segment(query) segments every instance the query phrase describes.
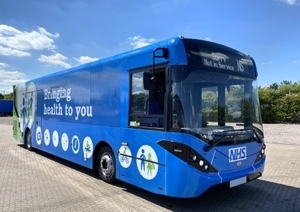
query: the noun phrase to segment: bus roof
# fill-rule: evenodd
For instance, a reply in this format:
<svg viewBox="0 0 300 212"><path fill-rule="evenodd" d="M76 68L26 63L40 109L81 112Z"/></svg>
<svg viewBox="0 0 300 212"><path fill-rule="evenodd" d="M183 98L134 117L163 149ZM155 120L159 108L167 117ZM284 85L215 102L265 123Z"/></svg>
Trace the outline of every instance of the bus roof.
<svg viewBox="0 0 300 212"><path fill-rule="evenodd" d="M225 50L232 52L236 52L238 54L243 54L229 47L223 45L208 41L202 40L197 39L185 38L181 36L176 36L178 37L173 37L169 39L158 42L142 47L122 53L115 55L84 64L72 67L68 69L62 70L40 77L39 77L34 80L41 80L52 76L56 76L69 73L71 72L75 72L79 70L88 69L99 65L108 63L124 59L137 58L136 62L137 61L141 60L140 65L143 66L147 66L151 65L153 59L148 56L150 55L152 56L154 49L159 48L168 48L169 52L170 52L170 56L167 61L170 65L183 65L187 64L187 60L185 46L185 41L189 42L193 42L197 41L205 46L211 46L209 47ZM147 60L144 61L138 58L136 57L141 57L147 55ZM136 68L140 66L136 65ZM145 57L142 58L145 59Z"/></svg>

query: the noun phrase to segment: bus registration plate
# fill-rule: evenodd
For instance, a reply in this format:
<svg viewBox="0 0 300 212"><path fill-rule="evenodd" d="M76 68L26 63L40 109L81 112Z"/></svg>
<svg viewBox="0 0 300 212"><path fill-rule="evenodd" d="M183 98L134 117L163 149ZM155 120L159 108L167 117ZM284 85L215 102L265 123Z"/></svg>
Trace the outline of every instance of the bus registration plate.
<svg viewBox="0 0 300 212"><path fill-rule="evenodd" d="M243 184L247 182L246 177L241 177L243 178L240 178L230 181L230 188Z"/></svg>

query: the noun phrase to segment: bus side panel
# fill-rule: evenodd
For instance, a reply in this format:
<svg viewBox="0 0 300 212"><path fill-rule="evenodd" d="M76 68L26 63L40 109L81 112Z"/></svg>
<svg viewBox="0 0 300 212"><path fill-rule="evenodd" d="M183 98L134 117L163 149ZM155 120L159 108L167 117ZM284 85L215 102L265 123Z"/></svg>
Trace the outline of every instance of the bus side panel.
<svg viewBox="0 0 300 212"><path fill-rule="evenodd" d="M22 143L24 142L22 136L23 130L22 113L21 107L22 103L22 93L24 93L26 88L25 83L14 87L14 93L13 112L13 135L16 140Z"/></svg>
<svg viewBox="0 0 300 212"><path fill-rule="evenodd" d="M17 97L15 98L16 102L16 108L18 111L18 117L20 125L20 131L22 132L16 132L16 134L18 138L18 133L20 133L22 137L21 139L21 143L25 143L24 139L26 135L26 130L28 129L33 130L35 125L36 107L37 96L35 83L31 81L24 84L19 85L18 87L17 94L16 92Z"/></svg>
<svg viewBox="0 0 300 212"><path fill-rule="evenodd" d="M117 145L116 141L120 140L120 129L111 127L91 125L85 124L71 123L59 122L47 121L43 121L43 126L42 130L43 134L42 145L42 150L56 156L70 161L88 168L93 168L93 156L97 156L98 152L94 152L95 148L99 141L99 137L103 141L109 141L116 158L117 158L117 154L115 150L117 149ZM33 134L32 140L36 147L39 138L37 134Z"/></svg>
<svg viewBox="0 0 300 212"><path fill-rule="evenodd" d="M90 168L92 168L92 157L94 152L94 148L97 143L97 139L98 135L92 133L92 128L98 128L95 132L99 131L99 127L95 126L91 126L86 124L68 123L63 122L43 121L43 125L42 132L43 136L42 143L42 148L41 150L51 154L70 161L83 166ZM32 138L34 143L37 145L39 137L35 133Z"/></svg>
<svg viewBox="0 0 300 212"><path fill-rule="evenodd" d="M166 190L166 195L170 196L186 198L189 197L195 197L197 196L206 190L211 186L211 179L209 179L208 175L199 171L185 162L181 160L177 157L168 152L166 158L167 168L166 177L167 181ZM217 180L221 180L217 178Z"/></svg>
<svg viewBox="0 0 300 212"><path fill-rule="evenodd" d="M32 133L32 145L36 148L40 148L44 151L92 169L92 156L99 153L94 153L94 149L99 141L107 141L113 148L119 141L119 129L120 125L121 95L121 73L120 62L112 64L106 64L104 67L100 65L84 68L75 72L64 73L63 75L55 75L48 78L44 78L36 83L38 91L37 115L35 120L37 124L31 129Z"/></svg>
<svg viewBox="0 0 300 212"><path fill-rule="evenodd" d="M119 60L112 64L107 64L102 67L96 67L91 70L91 77L90 94L91 98L90 103L93 108L93 117L89 119L91 124L105 126L120 127L120 120L121 108L121 75L122 65L126 66L127 62L124 60L122 64ZM127 103L126 106L124 109L127 108Z"/></svg>
<svg viewBox="0 0 300 212"><path fill-rule="evenodd" d="M52 136L49 131L49 127L49 123L53 123L54 126L56 122L65 122L65 107L67 104L70 97L71 90L66 83L66 75L48 77L41 80L32 81L31 83L35 85L35 102L33 102L31 110L34 114L34 120L33 125L30 129L32 137L32 147L46 151L48 145ZM46 126L42 123L48 123Z"/></svg>
<svg viewBox="0 0 300 212"><path fill-rule="evenodd" d="M165 150L158 145L157 141L165 138L165 132L128 128L130 129L122 129L122 143L120 143L117 150L120 153L117 158L117 169L119 170L118 177L121 180L134 185L155 193L161 194L165 194Z"/></svg>

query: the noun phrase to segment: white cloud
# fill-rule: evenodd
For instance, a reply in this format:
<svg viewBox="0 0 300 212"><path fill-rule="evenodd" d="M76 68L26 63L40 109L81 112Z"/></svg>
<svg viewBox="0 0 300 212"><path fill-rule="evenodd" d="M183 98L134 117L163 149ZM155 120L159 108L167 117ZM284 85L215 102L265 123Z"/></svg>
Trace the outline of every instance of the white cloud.
<svg viewBox="0 0 300 212"><path fill-rule="evenodd" d="M133 85L137 88L142 88L143 86L143 81L142 77L133 77Z"/></svg>
<svg viewBox="0 0 300 212"><path fill-rule="evenodd" d="M136 91L131 94L136 94L145 93L145 91L143 91L139 90L141 91Z"/></svg>
<svg viewBox="0 0 300 212"><path fill-rule="evenodd" d="M299 0L280 0L290 5L299 5L300 4Z"/></svg>
<svg viewBox="0 0 300 212"><path fill-rule="evenodd" d="M269 65L274 63L271 61L267 62L264 62L261 64L265 65Z"/></svg>
<svg viewBox="0 0 300 212"><path fill-rule="evenodd" d="M300 60L296 61L293 61L293 63L300 63Z"/></svg>
<svg viewBox="0 0 300 212"><path fill-rule="evenodd" d="M13 85L18 85L16 84L24 83L26 80L26 75L23 73L16 71L11 71L1 70L0 68L0 77L1 75L0 82L0 93L4 93L7 94L12 92L13 90Z"/></svg>
<svg viewBox="0 0 300 212"><path fill-rule="evenodd" d="M0 33L2 34L11 35L22 34L21 31L18 30L10 26L9 26L2 24L0 26Z"/></svg>
<svg viewBox="0 0 300 212"><path fill-rule="evenodd" d="M204 39L208 41L212 41L213 40L209 37L205 37Z"/></svg>
<svg viewBox="0 0 300 212"><path fill-rule="evenodd" d="M42 54L38 59L38 61L49 64L57 66L61 66L65 68L69 68L72 66L66 62L64 61L68 59L68 58L61 54L58 53L48 56Z"/></svg>
<svg viewBox="0 0 300 212"><path fill-rule="evenodd" d="M29 57L31 54L27 52L22 51L14 49L8 47L4 47L0 45L0 55L8 56L21 57Z"/></svg>
<svg viewBox="0 0 300 212"><path fill-rule="evenodd" d="M99 59L97 58L93 58L86 56L81 56L78 58L73 58L81 64L83 64L88 63Z"/></svg>
<svg viewBox="0 0 300 212"><path fill-rule="evenodd" d="M9 65L5 63L1 63L0 61L0 69L3 68L5 68L9 66Z"/></svg>
<svg viewBox="0 0 300 212"><path fill-rule="evenodd" d="M13 27L2 24L0 26L0 54L7 56L15 56L19 57L26 56L30 56L30 54L24 51L33 50L49 49L51 50L56 48L53 38L59 37L59 33L52 34L42 27L38 27L38 30L28 31L21 31Z"/></svg>
<svg viewBox="0 0 300 212"><path fill-rule="evenodd" d="M148 38L150 39L144 38L143 38L139 35L137 36L129 37L127 40L128 44L129 42L132 47L133 45L133 49L139 48L145 46L146 46L156 41L155 40L154 38Z"/></svg>

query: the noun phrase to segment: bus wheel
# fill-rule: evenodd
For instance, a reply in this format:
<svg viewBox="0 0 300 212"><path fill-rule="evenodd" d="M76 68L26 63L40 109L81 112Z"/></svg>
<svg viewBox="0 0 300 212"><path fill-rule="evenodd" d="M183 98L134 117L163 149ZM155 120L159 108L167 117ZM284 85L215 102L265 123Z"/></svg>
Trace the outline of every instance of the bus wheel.
<svg viewBox="0 0 300 212"><path fill-rule="evenodd" d="M25 139L25 143L27 150L31 151L32 150L31 139L31 133L29 129L26 133Z"/></svg>
<svg viewBox="0 0 300 212"><path fill-rule="evenodd" d="M114 155L110 148L106 146L104 146L104 147L100 149L97 160L97 167L100 178L104 181L108 183L114 183L116 179L115 176L115 160Z"/></svg>

